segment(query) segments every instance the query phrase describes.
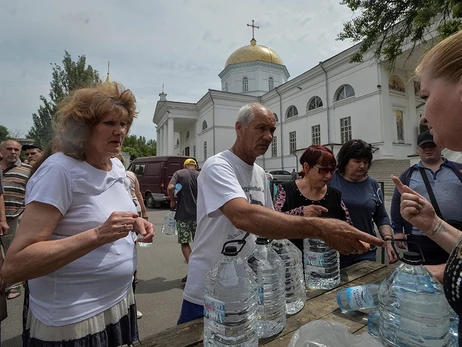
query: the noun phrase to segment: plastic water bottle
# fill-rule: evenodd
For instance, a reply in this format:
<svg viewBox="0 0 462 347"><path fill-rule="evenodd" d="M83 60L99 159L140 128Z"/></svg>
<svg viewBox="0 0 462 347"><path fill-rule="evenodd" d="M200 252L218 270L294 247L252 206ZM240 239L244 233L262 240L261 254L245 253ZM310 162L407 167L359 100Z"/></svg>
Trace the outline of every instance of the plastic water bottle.
<svg viewBox="0 0 462 347"><path fill-rule="evenodd" d="M387 346L422 346L426 347L445 346L449 345L449 326L450 322L449 311L449 306L445 297L442 286L421 263L421 258L418 253L410 252L405 252L400 266L382 282L379 288L380 316L379 332L383 344Z"/></svg>
<svg viewBox="0 0 462 347"><path fill-rule="evenodd" d="M152 242L140 242L140 240L144 238L144 236L140 234L138 234L137 237L137 243L139 247L144 248L148 248L152 246Z"/></svg>
<svg viewBox="0 0 462 347"><path fill-rule="evenodd" d="M174 219L175 215L175 211L173 210L169 210L165 215L163 220L162 229L162 234L164 235L173 236L177 235L176 228L176 220Z"/></svg>
<svg viewBox="0 0 462 347"><path fill-rule="evenodd" d="M457 347L459 346L458 339L458 333L459 317L451 308L449 313L450 317L450 328L449 332L450 336L450 342L449 346L452 347Z"/></svg>
<svg viewBox="0 0 462 347"><path fill-rule="evenodd" d="M258 347L257 318L257 287L254 274L245 261L238 254L237 247L229 244L235 241L230 241L224 244L223 256L207 275L204 282L204 346L225 347L233 346L250 347Z"/></svg>
<svg viewBox="0 0 462 347"><path fill-rule="evenodd" d="M315 289L332 289L340 284L340 268L339 253L335 250L329 247L324 241L318 239L308 238L304 240L304 265L306 286Z"/></svg>
<svg viewBox="0 0 462 347"><path fill-rule="evenodd" d="M258 237L256 241L256 245L247 258L247 262L255 274L258 288L258 335L262 338L269 337L277 334L282 331L286 324L285 301L285 265L281 259L269 243L268 239Z"/></svg>
<svg viewBox="0 0 462 347"><path fill-rule="evenodd" d="M379 331L380 318L380 314L379 310L374 310L369 313L368 318L368 333L372 336L376 338L380 338Z"/></svg>
<svg viewBox="0 0 462 347"><path fill-rule="evenodd" d="M285 286L286 308L286 314L291 315L297 313L304 307L306 300L306 288L304 278L303 270L302 253L292 242L286 239L274 240L272 243L272 247L281 258L285 265Z"/></svg>
<svg viewBox="0 0 462 347"><path fill-rule="evenodd" d="M344 312L355 311L355 310L373 308L378 306L379 304L378 298L379 284L366 284L364 285L356 286L342 289L337 291L336 298L340 309Z"/></svg>

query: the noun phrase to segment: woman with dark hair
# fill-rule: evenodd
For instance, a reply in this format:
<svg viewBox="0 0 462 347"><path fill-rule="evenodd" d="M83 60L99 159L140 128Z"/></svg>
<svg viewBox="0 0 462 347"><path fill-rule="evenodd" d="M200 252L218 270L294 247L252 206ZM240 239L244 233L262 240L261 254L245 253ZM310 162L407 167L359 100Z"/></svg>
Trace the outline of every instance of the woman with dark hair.
<svg viewBox="0 0 462 347"><path fill-rule="evenodd" d="M335 170L336 162L334 155L328 148L318 145L312 145L306 149L300 158L300 162L302 169L299 175L300 179L288 181L284 182L278 186L276 196L274 200L274 209L288 214L312 217L324 217L340 219L349 222L349 217L348 212L343 202L341 193L336 189L327 185L331 178ZM303 253L303 239L290 239Z"/></svg>
<svg viewBox="0 0 462 347"><path fill-rule="evenodd" d="M23 336L24 346L71 347L105 347L131 344L138 339L138 333L135 300L131 284L137 261L136 249L131 232L137 232L145 237L140 241L151 242L154 231L153 226L137 214L136 209L124 186L125 168L119 160L113 157L119 152L136 114L136 101L134 95L117 83L77 90L59 106L57 117L58 123L50 149L40 162L36 162L36 171L29 180L26 188L25 211L16 235L6 256L1 274L7 282L14 283L28 280L29 301L25 308L27 319Z"/></svg>
<svg viewBox="0 0 462 347"><path fill-rule="evenodd" d="M348 140L341 148L337 156L337 170L332 178L331 185L341 191L347 208L348 208L353 225L360 230L375 236L374 222L377 227L383 239L392 238L393 232L390 225L390 220L386 211L383 198L383 194L377 181L373 178L367 175L368 170L371 166L373 154L371 145L361 140ZM363 260L376 261L376 247L362 254L353 254L346 256L340 255L340 264L341 268L354 264ZM395 262L397 258L390 243L387 243L387 252L390 263Z"/></svg>

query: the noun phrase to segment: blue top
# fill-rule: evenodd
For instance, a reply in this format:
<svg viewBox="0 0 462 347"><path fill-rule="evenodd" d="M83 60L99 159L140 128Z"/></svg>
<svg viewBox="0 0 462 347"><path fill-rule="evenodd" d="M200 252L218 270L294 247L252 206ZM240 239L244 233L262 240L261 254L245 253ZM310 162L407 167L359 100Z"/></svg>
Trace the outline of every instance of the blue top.
<svg viewBox="0 0 462 347"><path fill-rule="evenodd" d="M374 228L374 221L378 228L382 225L390 225L390 220L386 211L384 204L383 194L381 190L380 186L376 180L368 176L364 181L358 182L352 182L347 180L337 172L335 172L330 184L341 192L345 204L348 209L352 223L358 229L372 235L376 236Z"/></svg>
<svg viewBox="0 0 462 347"><path fill-rule="evenodd" d="M460 179L456 173L457 168L455 168L454 163L444 159L439 169L435 172L425 166L420 162L414 165L404 172L400 177L402 182L430 201L429 195L422 177L419 170L420 167L424 168L431 186L443 218L446 220L454 220L461 221L460 206L462 206L462 184ZM392 227L395 233L402 233L418 235L422 235L418 229L411 225L405 222L400 213L400 193L395 189L391 205L391 213Z"/></svg>

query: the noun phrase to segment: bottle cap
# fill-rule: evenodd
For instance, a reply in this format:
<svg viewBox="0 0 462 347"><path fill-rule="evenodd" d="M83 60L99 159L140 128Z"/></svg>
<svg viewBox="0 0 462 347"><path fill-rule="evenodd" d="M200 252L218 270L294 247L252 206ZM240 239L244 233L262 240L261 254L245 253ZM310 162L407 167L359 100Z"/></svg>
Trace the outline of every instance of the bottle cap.
<svg viewBox="0 0 462 347"><path fill-rule="evenodd" d="M420 264L422 263L422 259L420 254L415 252L406 251L403 255L403 261L409 264Z"/></svg>
<svg viewBox="0 0 462 347"><path fill-rule="evenodd" d="M255 240L256 244L261 245L265 245L269 243L269 240L267 238L257 237L256 242Z"/></svg>
<svg viewBox="0 0 462 347"><path fill-rule="evenodd" d="M236 256L238 254L236 246L233 246L229 245L231 246L226 246L224 250L223 254L227 256Z"/></svg>

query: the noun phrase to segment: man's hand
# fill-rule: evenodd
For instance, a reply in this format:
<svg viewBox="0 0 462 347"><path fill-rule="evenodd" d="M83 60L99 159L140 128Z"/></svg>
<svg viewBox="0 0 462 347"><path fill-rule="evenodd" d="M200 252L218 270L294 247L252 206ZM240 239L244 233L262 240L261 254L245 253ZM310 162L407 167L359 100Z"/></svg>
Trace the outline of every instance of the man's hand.
<svg viewBox="0 0 462 347"><path fill-rule="evenodd" d="M319 238L326 242L331 247L335 249L344 255L355 254L360 254L369 250L371 244L381 247L385 247L385 241L357 229L345 222L337 219L325 218L327 219L319 219L319 222L322 223L322 228L324 231L320 233Z"/></svg>
<svg viewBox="0 0 462 347"><path fill-rule="evenodd" d="M9 227L6 221L7 220L0 220L0 236L2 236L8 234L9 230Z"/></svg>
<svg viewBox="0 0 462 347"><path fill-rule="evenodd" d="M155 235L154 226L153 224L149 222L142 218L136 218L133 225L133 230L138 234L143 236L143 238L136 241L140 242L144 242L148 243L152 242L153 239Z"/></svg>
<svg viewBox="0 0 462 347"><path fill-rule="evenodd" d="M170 202L170 207L171 209L175 209L176 205L176 203L175 199L171 199Z"/></svg>

